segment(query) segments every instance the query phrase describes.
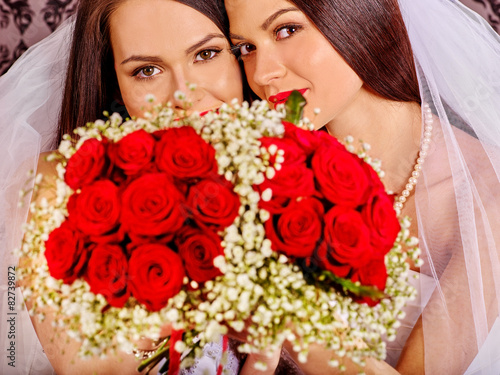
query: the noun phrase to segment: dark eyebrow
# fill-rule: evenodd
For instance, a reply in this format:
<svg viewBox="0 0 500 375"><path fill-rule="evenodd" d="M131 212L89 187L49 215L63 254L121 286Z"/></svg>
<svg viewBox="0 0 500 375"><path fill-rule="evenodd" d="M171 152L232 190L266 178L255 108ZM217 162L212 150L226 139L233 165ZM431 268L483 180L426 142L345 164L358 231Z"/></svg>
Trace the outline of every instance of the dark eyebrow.
<svg viewBox="0 0 500 375"><path fill-rule="evenodd" d="M261 29L265 31L275 19L282 15L282 14L293 11L298 11L300 10L295 7L291 7L287 8L281 9L274 13L265 20L261 26Z"/></svg>
<svg viewBox="0 0 500 375"><path fill-rule="evenodd" d="M120 65L123 65L130 62L143 62L160 63L164 60L157 56L137 55L133 55L122 61ZM189 54L197 49L211 40L215 38L220 38L225 39L225 36L223 34L214 33L206 35L207 36L187 49L184 53Z"/></svg>
<svg viewBox="0 0 500 375"><path fill-rule="evenodd" d="M285 13L296 11L301 11L295 7L290 7L288 8L280 9L274 13L265 20L261 26L262 30L266 31L270 25L274 20L280 16ZM230 33L230 39L242 40L246 39L242 36L236 34Z"/></svg>
<svg viewBox="0 0 500 375"><path fill-rule="evenodd" d="M242 36L236 34L230 33L229 38L230 36L230 39L244 40L246 39Z"/></svg>
<svg viewBox="0 0 500 375"><path fill-rule="evenodd" d="M157 56L134 55L131 56L122 61L120 65L123 65L130 62L145 62L160 63L164 61L159 57Z"/></svg>
<svg viewBox="0 0 500 375"><path fill-rule="evenodd" d="M215 38L220 38L225 39L225 35L217 33L212 33L210 34L209 34L201 40L190 47L185 51L186 55L187 55L193 52L211 40Z"/></svg>

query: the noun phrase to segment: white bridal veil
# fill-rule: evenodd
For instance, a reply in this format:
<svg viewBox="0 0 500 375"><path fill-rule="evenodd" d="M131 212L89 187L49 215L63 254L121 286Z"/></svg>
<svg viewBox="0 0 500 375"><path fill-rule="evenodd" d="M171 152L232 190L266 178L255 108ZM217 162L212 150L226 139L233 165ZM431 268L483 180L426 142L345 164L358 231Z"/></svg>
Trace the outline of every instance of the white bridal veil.
<svg viewBox="0 0 500 375"><path fill-rule="evenodd" d="M498 229L500 218L500 39L484 20L457 1L443 0L398 0L410 38L417 67L422 99L429 104L440 121L435 121L431 146L416 191L418 227L424 262L421 272L435 278L435 288L422 288L422 298L432 297L423 312L426 374L500 374L500 234Z"/></svg>
<svg viewBox="0 0 500 375"><path fill-rule="evenodd" d="M8 280L11 271L17 266L18 260L12 250L20 245L22 237L22 224L26 221L31 187L34 181L28 177L29 172L35 170L40 152L53 149L60 106L73 23L69 19L58 30L23 54L7 73L0 78L0 276L0 318L0 373L5 375L52 374L51 368L39 347L39 344L26 311L22 306L22 296L18 288L14 297ZM18 206L21 190L27 191L23 206ZM18 308L14 311L9 310L14 302Z"/></svg>
<svg viewBox="0 0 500 375"><path fill-rule="evenodd" d="M500 374L500 233L500 142L500 39L483 19L454 0L399 0L414 52L423 102L428 102L439 121L435 121L431 145L416 191L417 221L424 263L421 271L435 280L432 288L422 285L422 299L431 298L423 312L426 374ZM0 343L0 372L7 368L6 352L10 345L4 323L8 318L7 301L8 267L17 265L17 259L11 252L21 241L21 224L26 220L27 206L17 207L19 192L25 185L28 171L35 168L39 152L53 148L72 27L71 19L48 38L28 50L0 80L0 258L0 295L2 299ZM17 331L16 356L20 359L30 349Z"/></svg>

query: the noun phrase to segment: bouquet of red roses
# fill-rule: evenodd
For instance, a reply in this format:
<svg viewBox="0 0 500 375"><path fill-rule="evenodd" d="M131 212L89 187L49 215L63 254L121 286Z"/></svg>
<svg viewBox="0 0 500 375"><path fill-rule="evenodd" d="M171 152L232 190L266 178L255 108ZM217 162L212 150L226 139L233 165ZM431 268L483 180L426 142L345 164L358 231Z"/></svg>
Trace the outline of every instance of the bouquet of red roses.
<svg viewBox="0 0 500 375"><path fill-rule="evenodd" d="M231 224L238 214L240 203L231 183L218 174L214 148L200 137L192 127L183 126L148 133L140 128L114 143L103 137L86 139L67 161L64 181L73 192L67 202L68 214L61 226L53 230L45 244L45 255L51 276L68 284L81 277L88 283L91 292L103 295L110 306L122 308L131 296L151 311L158 311L166 305L168 300L180 292L186 276L192 281L202 283L221 274L214 264L215 257L224 255L218 233Z"/></svg>
<svg viewBox="0 0 500 375"><path fill-rule="evenodd" d="M174 333L169 350L175 370L180 354L188 347L197 347L183 359L182 366L191 365L205 343L216 340L229 329L247 332L247 342L238 348L245 353L280 346L285 339L292 340L305 357L309 344L318 342L361 363L364 356L383 358L385 351L382 335L394 336L401 307L415 292L406 282L407 258L418 256L404 219L402 229L378 175L369 164L324 132L310 132L284 121L284 111L271 111L265 102L251 105L231 103L203 116L195 114L178 119L171 107L161 107L152 118L124 121L115 113L106 122L99 120L75 131L79 138L75 144L68 135L52 158L58 158L57 199L34 206L21 253L30 256L43 252L46 262L33 269L22 269L22 275L40 280L25 292L26 298L35 293L34 311L47 305L56 307L59 320L71 336L82 342L81 355L103 354L116 348L131 352L140 336L159 340L162 324L172 322Z"/></svg>
<svg viewBox="0 0 500 375"><path fill-rule="evenodd" d="M268 178L255 188L266 198L259 205L270 213L270 219L265 222L266 236L271 240L273 250L286 255L299 264L311 282L318 282L323 285L350 289L355 300L375 306L383 295L387 277L385 257L393 246L401 227L393 206L393 199L386 192L378 175L370 165L325 132L308 132L286 122L283 138L267 137L260 140L265 148L281 151L272 153L271 163L276 164L277 159L281 159L275 176ZM366 288L362 289L342 279L347 279L375 289ZM324 283L327 278L333 283Z"/></svg>

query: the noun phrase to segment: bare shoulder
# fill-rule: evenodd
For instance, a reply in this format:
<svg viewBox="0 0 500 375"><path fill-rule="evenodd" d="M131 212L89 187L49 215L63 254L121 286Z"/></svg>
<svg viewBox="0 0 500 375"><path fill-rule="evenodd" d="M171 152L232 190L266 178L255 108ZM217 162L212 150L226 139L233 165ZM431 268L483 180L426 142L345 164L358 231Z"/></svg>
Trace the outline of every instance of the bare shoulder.
<svg viewBox="0 0 500 375"><path fill-rule="evenodd" d="M57 165L57 161L50 158L49 156L53 155L55 151L51 151L47 152L41 153L38 161L37 169L37 173L40 173L48 177L53 177L57 176L57 171L56 167Z"/></svg>
<svg viewBox="0 0 500 375"><path fill-rule="evenodd" d="M493 205L493 199L500 205L499 175L494 166L494 161L500 157L500 148L485 141L481 141L475 137L459 129L454 129L454 133L460 146L462 159L467 166L468 179L473 181L478 194L483 199L487 198ZM499 209L498 204L494 209Z"/></svg>
<svg viewBox="0 0 500 375"><path fill-rule="evenodd" d="M471 178L478 182L485 183L496 181L498 182L498 178L492 166L491 159L491 155L500 155L500 149L479 140L474 136L457 127L451 126L452 132L446 135L443 134L442 130L438 127L432 138L431 147L424 166L428 178L427 188L434 188L451 192L455 185L460 182L467 183Z"/></svg>
<svg viewBox="0 0 500 375"><path fill-rule="evenodd" d="M39 183L37 193L33 197L34 201L39 201L43 198L50 200L54 199L56 195L56 180L58 175L57 171L57 167L58 161L48 157L55 152L45 152L40 155L37 167L37 175L40 174L42 175L42 179Z"/></svg>

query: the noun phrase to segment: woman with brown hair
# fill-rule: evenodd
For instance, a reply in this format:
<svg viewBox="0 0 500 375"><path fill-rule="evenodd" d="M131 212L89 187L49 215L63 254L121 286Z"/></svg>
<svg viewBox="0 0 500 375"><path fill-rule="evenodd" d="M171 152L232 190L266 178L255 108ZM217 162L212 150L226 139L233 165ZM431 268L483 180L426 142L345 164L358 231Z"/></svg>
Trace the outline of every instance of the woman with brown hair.
<svg viewBox="0 0 500 375"><path fill-rule="evenodd" d="M158 103L170 102L181 111L183 104L176 99L174 93L179 90L185 92L191 104L190 111L212 110L233 99L243 100L243 90L240 67L230 48L225 31L227 27L225 18L215 5L191 0L108 0L104 1L82 0L75 19L30 51L0 81L1 92L2 148L0 206L5 209L1 216L0 234L2 263L5 268L0 271L2 286L8 282L8 266L15 269L18 260L11 251L21 243L21 224L26 220L28 204L18 208L18 193L26 184L28 170L35 167L39 152L55 148L62 135L103 116L103 110L113 111L113 102L122 102L130 116L141 117L148 104L145 95L153 95ZM15 314L16 337L14 346L8 336L2 334L0 345L3 353L12 351L12 359L0 357L1 374L98 374L135 373L138 363L133 354L120 353L116 356L111 355L104 359L95 358L84 360L78 357L79 343L65 334L64 330L54 328L53 313L48 309L44 321L37 316L30 318L25 308ZM56 173L53 164L40 157L37 170L45 175L46 183L42 183L38 198L54 199L54 192L50 177ZM197 370L215 373L222 357L220 344L214 342L208 350L221 353L214 357L206 356L197 362ZM231 351L225 369L230 373L238 373L239 361ZM253 372L252 362L254 358L250 356L240 373ZM16 298L18 304L22 304L22 294L17 287ZM9 318L7 309L2 309L2 322ZM151 349L148 342L138 344L140 349ZM7 288L1 291L2 302L7 300ZM189 90L188 83L197 85L194 91ZM55 119L59 113L59 124Z"/></svg>
<svg viewBox="0 0 500 375"><path fill-rule="evenodd" d="M292 90L300 90L306 99L305 115L313 120L314 124L340 139L350 135L371 145L370 156L381 159L386 189L396 194L395 208L413 220L412 233L420 238L423 266L410 264L412 272L420 275L418 304L407 307L406 315L396 341L387 343L387 363L368 361L367 373L491 374L500 372L499 334L500 326L500 237L496 228L500 222L500 59L500 43L497 35L481 18L455 1L447 0L316 0L224 0L230 23L230 37L236 53L242 60L250 87L258 96L274 105L284 102ZM323 348L315 348L306 364L301 364L306 373L324 373L328 360L334 355ZM347 367L354 372L360 371L357 366Z"/></svg>

